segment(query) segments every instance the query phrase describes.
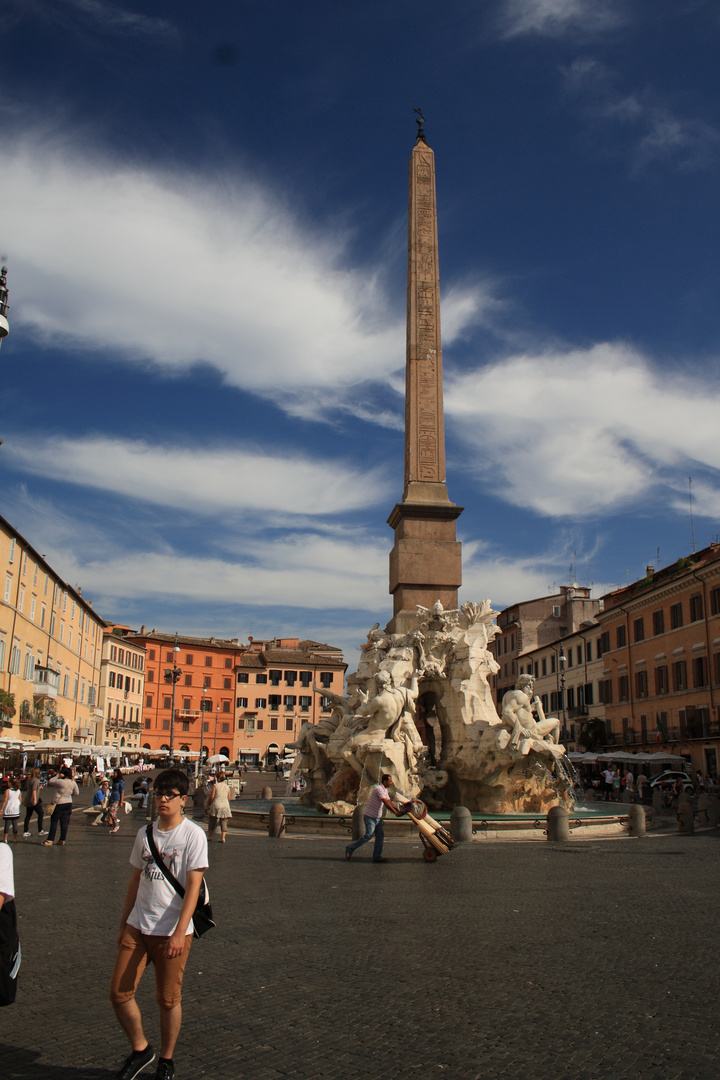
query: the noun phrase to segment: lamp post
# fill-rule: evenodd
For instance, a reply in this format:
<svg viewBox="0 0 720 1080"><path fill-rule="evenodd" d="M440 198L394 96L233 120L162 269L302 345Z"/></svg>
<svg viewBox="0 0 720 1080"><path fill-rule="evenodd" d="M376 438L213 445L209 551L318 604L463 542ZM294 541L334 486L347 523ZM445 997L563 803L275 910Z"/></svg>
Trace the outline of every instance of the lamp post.
<svg viewBox="0 0 720 1080"><path fill-rule="evenodd" d="M172 683L171 721L170 722L170 747L169 754L171 763L174 755L175 702L175 697L176 685L182 673L181 669L177 667L177 655L180 651L177 631L175 637L175 643L173 649L173 667L164 669L165 682Z"/></svg>
<svg viewBox="0 0 720 1080"><path fill-rule="evenodd" d="M217 733L219 720L219 716L220 704L218 703L216 707L216 717L214 733L213 746L213 757L216 753Z"/></svg>
<svg viewBox="0 0 720 1080"><path fill-rule="evenodd" d="M564 744L567 740L567 719L566 706L565 683L565 679L566 659L563 646L561 643L559 657L560 678L562 709L562 714L563 718L561 740Z"/></svg>

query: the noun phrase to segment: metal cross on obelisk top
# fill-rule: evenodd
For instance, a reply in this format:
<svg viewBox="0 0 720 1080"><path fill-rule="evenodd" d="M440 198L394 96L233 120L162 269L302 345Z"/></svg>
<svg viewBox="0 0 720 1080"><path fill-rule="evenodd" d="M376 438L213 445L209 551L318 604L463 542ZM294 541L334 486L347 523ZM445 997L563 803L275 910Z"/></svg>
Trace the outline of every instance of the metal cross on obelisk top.
<svg viewBox="0 0 720 1080"><path fill-rule="evenodd" d="M456 541L455 522L463 509L450 502L446 486L438 255L434 155L425 140L422 112L415 110L419 115L417 141L410 158L409 181L408 262L404 492L402 502L396 505L388 521L395 532L395 543L390 556L390 590L394 599L394 616L389 628L402 633L405 616L415 616L417 603L430 608L438 598L445 608L457 608L457 595L461 580L461 544Z"/></svg>

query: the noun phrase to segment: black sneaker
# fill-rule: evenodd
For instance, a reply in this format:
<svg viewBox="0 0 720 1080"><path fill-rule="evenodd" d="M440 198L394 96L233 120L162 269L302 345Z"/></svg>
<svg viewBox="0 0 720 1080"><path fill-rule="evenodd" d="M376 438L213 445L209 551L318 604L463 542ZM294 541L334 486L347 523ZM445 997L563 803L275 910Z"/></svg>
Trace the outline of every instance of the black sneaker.
<svg viewBox="0 0 720 1080"><path fill-rule="evenodd" d="M159 1060L155 1076L155 1080L173 1080L175 1074L174 1065L166 1061Z"/></svg>
<svg viewBox="0 0 720 1080"><path fill-rule="evenodd" d="M136 1077L155 1060L155 1052L149 1044L143 1051L136 1052L132 1052L116 1075L115 1080L132 1080Z"/></svg>

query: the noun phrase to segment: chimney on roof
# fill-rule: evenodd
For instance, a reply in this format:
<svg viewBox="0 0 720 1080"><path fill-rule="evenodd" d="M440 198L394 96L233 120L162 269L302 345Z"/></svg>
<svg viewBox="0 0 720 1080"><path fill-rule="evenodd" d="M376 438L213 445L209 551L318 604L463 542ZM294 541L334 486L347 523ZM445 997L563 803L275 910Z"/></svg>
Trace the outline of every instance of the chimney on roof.
<svg viewBox="0 0 720 1080"><path fill-rule="evenodd" d="M651 580L654 576L654 567L651 563L646 566L646 577Z"/></svg>
<svg viewBox="0 0 720 1080"><path fill-rule="evenodd" d="M146 628L145 624L142 624L139 633L140 636L145 636L146 632Z"/></svg>

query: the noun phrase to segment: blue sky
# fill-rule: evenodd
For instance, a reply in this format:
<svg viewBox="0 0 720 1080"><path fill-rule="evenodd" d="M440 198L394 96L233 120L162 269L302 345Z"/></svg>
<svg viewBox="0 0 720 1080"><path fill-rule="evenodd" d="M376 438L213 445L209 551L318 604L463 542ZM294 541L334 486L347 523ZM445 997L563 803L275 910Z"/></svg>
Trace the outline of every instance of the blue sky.
<svg viewBox="0 0 720 1080"><path fill-rule="evenodd" d="M419 0L207 1L6 0L0 30L1 256L9 265L11 335L0 350L1 511L106 618L195 634L311 637L344 646L351 665L370 625L391 617L387 561L393 537L385 519L402 494L407 165L415 134L413 107L422 106L437 173L449 495L466 508L457 525L464 552L463 600L490 597L497 608L576 579L600 593L691 551L687 478L692 477L695 545L716 539L720 514L718 176L720 164L720 10L714 0Z"/></svg>

